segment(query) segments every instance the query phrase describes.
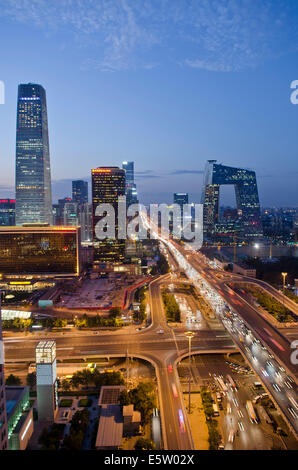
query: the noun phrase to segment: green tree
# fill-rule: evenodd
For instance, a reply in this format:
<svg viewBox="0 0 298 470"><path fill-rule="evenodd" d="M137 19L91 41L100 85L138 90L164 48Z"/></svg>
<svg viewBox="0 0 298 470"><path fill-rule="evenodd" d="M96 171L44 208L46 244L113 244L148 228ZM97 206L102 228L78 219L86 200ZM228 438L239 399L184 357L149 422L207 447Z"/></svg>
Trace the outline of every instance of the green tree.
<svg viewBox="0 0 298 470"><path fill-rule="evenodd" d="M20 386L21 384L21 379L17 376L13 374L10 374L6 379L5 384L8 386Z"/></svg>
<svg viewBox="0 0 298 470"><path fill-rule="evenodd" d="M109 317L114 318L121 316L121 308L119 307L112 307L109 311Z"/></svg>
<svg viewBox="0 0 298 470"><path fill-rule="evenodd" d="M141 382L137 387L129 391L127 395L123 393L121 396L121 404L133 404L136 410L141 412L143 423L147 423L152 413L153 408L156 406L156 402L154 390L154 385L150 382Z"/></svg>
<svg viewBox="0 0 298 470"><path fill-rule="evenodd" d="M36 373L34 372L30 373L27 374L26 382L28 386L32 389L35 387L36 383Z"/></svg>
<svg viewBox="0 0 298 470"><path fill-rule="evenodd" d="M136 441L134 449L137 450L155 450L156 448L156 447L153 441L149 439L144 438L140 438Z"/></svg>
<svg viewBox="0 0 298 470"><path fill-rule="evenodd" d="M67 321L68 320L64 319L58 317L54 319L53 324L52 326L56 328L63 328L67 326Z"/></svg>
<svg viewBox="0 0 298 470"><path fill-rule="evenodd" d="M63 379L61 383L61 387L63 391L69 391L71 388L71 384L68 380L64 379Z"/></svg>
<svg viewBox="0 0 298 470"><path fill-rule="evenodd" d="M69 434L64 438L63 445L63 449L68 450L81 450L85 433L88 426L89 418L89 412L86 408L83 410L78 410L74 415L71 421L71 425Z"/></svg>

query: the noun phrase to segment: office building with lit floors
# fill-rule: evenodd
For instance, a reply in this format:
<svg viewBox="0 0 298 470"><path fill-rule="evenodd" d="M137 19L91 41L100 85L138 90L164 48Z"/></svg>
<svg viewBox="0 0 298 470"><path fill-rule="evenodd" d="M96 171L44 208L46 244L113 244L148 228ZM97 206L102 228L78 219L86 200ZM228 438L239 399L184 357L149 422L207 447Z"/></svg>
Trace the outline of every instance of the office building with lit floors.
<svg viewBox="0 0 298 470"><path fill-rule="evenodd" d="M204 231L204 239L211 240L222 235L232 232L239 238L248 241L260 239L263 235L256 175L254 171L240 168L235 168L217 164L215 160L208 160L205 170L202 195ZM237 218L232 225L230 219L227 223L219 218L220 187L223 185L234 185L237 208Z"/></svg>
<svg viewBox="0 0 298 470"><path fill-rule="evenodd" d="M119 264L123 263L125 256L125 238L121 239L118 236L118 203L122 204L125 200L125 171L117 167L100 167L92 170L92 208L93 230L94 263L100 266L104 269L106 264ZM115 238L98 238L97 224L100 225L105 217L106 212L100 211L100 204L108 204L113 208L115 215Z"/></svg>
<svg viewBox="0 0 298 470"><path fill-rule="evenodd" d="M0 202L0 226L14 226L15 224L15 200L11 199L1 199Z"/></svg>
<svg viewBox="0 0 298 470"><path fill-rule="evenodd" d="M6 400L5 386L4 369L4 345L2 335L2 331L1 308L1 290L0 293L0 450L8 450L8 436L7 423Z"/></svg>
<svg viewBox="0 0 298 470"><path fill-rule="evenodd" d="M80 251L81 247L80 232L80 227L58 227L36 224L31 224L20 227L0 227L0 274L7 279L14 280L27 278L32 279L49 277L54 278L79 276L81 268L81 262Z"/></svg>
<svg viewBox="0 0 298 470"><path fill-rule="evenodd" d="M36 347L36 381L37 397L38 419L40 421L54 421L58 408L58 388L57 383L56 360L56 341L40 341Z"/></svg>
<svg viewBox="0 0 298 470"><path fill-rule="evenodd" d="M44 88L41 85L29 83L19 85L18 90L17 115L16 144L16 213L16 225L21 225L25 223L52 223L52 202L51 179L49 146L46 95Z"/></svg>

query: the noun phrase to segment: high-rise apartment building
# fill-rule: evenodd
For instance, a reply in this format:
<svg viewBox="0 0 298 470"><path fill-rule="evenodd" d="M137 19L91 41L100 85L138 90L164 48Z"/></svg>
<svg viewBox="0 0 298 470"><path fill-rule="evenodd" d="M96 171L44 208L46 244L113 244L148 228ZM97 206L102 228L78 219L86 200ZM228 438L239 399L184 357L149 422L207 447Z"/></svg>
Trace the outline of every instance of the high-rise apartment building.
<svg viewBox="0 0 298 470"><path fill-rule="evenodd" d="M92 170L92 197L93 231L94 261L100 263L122 263L125 255L125 240L119 239L118 236L118 198L125 196L125 171L117 167L100 167ZM96 215L96 209L101 204L110 204L113 208L115 212L115 239L106 238L102 240L99 240L96 235L96 225L103 217Z"/></svg>
<svg viewBox="0 0 298 470"><path fill-rule="evenodd" d="M17 117L16 144L16 225L21 225L24 223L52 223L52 203L51 180L47 113L46 96L45 89L40 85L31 83L19 85L18 90Z"/></svg>
<svg viewBox="0 0 298 470"><path fill-rule="evenodd" d="M76 181L72 181L72 201L75 203L79 204L83 204L88 203L88 182L81 180L74 180Z"/></svg>
<svg viewBox="0 0 298 470"><path fill-rule="evenodd" d="M219 194L221 185L233 185L235 189L236 200L238 215L238 219L234 229L241 237L254 240L262 236L262 229L260 208L256 176L255 172L247 169L229 167L216 163L216 160L208 160L205 170L202 197L204 224L204 236L208 238L215 236L220 232L231 231L230 227L224 227L225 224L220 222L219 211ZM232 225L230 221L228 225Z"/></svg>
<svg viewBox="0 0 298 470"><path fill-rule="evenodd" d="M122 163L122 167L125 171L125 190L126 200L127 206L138 203L138 199L136 185L134 182L134 162L132 161L128 162L126 161Z"/></svg>
<svg viewBox="0 0 298 470"><path fill-rule="evenodd" d="M0 450L4 450L8 449L8 435L7 424L6 403L5 385L4 372L4 345L2 335L1 309L1 290L0 293Z"/></svg>

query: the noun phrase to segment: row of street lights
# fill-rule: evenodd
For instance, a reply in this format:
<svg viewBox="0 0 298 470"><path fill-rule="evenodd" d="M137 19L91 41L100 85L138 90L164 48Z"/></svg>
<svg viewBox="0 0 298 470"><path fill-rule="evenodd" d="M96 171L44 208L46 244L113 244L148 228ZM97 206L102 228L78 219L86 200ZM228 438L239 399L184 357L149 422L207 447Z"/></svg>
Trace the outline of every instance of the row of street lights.
<svg viewBox="0 0 298 470"><path fill-rule="evenodd" d="M188 339L189 345L189 415L191 411L191 341L195 334L193 331L187 331L186 330L185 335Z"/></svg>

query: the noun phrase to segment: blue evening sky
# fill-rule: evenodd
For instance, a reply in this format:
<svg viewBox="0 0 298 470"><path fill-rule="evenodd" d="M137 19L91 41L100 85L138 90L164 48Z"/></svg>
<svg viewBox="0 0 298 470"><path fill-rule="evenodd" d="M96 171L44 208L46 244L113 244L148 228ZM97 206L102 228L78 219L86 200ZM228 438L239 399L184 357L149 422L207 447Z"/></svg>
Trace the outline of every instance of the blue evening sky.
<svg viewBox="0 0 298 470"><path fill-rule="evenodd" d="M5 104L0 106L0 198L14 196L15 135L17 87L19 83L33 82L43 84L47 94L53 193L53 200L71 194L71 178L89 178L91 168L103 165L121 165L122 160L134 160L138 190L143 202L170 202L174 191L188 191L194 200L199 201L205 161L211 158L228 165L254 169L257 173L261 205L298 206L297 178L298 174L297 142L298 126L298 106L290 102L290 83L298 77L298 1L288 0L0 0L0 80L5 83ZM227 189L223 191L223 203L233 202L232 192Z"/></svg>

